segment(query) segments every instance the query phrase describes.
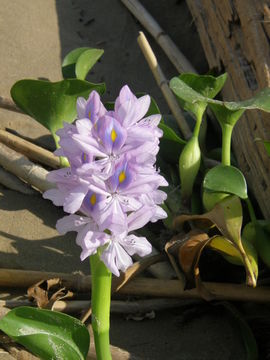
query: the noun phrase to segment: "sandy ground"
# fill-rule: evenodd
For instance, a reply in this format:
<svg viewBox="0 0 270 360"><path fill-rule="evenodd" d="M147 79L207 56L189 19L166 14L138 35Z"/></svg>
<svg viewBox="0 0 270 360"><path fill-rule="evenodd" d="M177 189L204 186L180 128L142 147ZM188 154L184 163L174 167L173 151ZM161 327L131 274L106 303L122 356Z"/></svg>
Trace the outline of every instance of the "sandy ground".
<svg viewBox="0 0 270 360"><path fill-rule="evenodd" d="M157 101L162 111L168 113L168 108L137 45L136 39L141 26L118 0L102 0L98 1L76 0L57 1L49 0L0 0L0 66L1 70L0 95L8 97L10 88L15 81L24 78L44 78L54 81L61 80L60 63L68 51L80 46L104 47L105 53L101 61L95 66L88 79L94 82L105 81L108 89L104 100L114 99L122 86L127 83L134 92L141 91L151 94ZM237 331L225 316L207 308L200 316L183 324L179 310L156 314L155 320L127 321L121 316L112 316L112 344L119 346L144 360L183 359L189 360L244 359L243 350ZM58 234L54 228L56 220L64 215L62 210L55 207L39 195L31 197L0 187L0 266L4 268L26 269L68 272L80 271L88 274L88 263L79 261L80 250L75 244L73 234L63 237ZM194 26L184 1L168 0L157 1L142 1L197 69L202 73L207 71L207 67ZM52 142L44 128L26 116L0 110L0 128L8 127L47 146L51 146ZM159 47L149 38L167 77L170 78L177 73Z"/></svg>

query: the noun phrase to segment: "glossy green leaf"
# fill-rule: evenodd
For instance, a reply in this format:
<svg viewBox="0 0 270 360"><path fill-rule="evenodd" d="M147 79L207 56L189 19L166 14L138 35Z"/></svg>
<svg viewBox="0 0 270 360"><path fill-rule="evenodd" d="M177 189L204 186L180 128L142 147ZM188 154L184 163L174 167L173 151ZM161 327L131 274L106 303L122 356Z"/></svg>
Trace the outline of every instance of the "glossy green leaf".
<svg viewBox="0 0 270 360"><path fill-rule="evenodd" d="M223 87L227 77L227 74L224 74L216 78L212 76L208 75L199 75L186 73L174 78L170 81L170 86L173 91L177 97L181 105L185 110L190 111L198 118L203 114L207 106L208 100L216 96L217 94Z"/></svg>
<svg viewBox="0 0 270 360"><path fill-rule="evenodd" d="M77 78L83 80L85 79L88 73L91 69L104 53L105 50L86 47L81 47L83 48L78 48L72 51L66 55L62 63L62 73L64 78Z"/></svg>
<svg viewBox="0 0 270 360"><path fill-rule="evenodd" d="M81 360L86 359L90 342L89 333L86 327L78 320L65 314L52 311L28 307L20 307L12 310L0 320L0 329L17 342L25 347L40 358L45 360L60 359L64 359Z"/></svg>
<svg viewBox="0 0 270 360"><path fill-rule="evenodd" d="M163 138L170 141L176 142L182 145L185 145L186 143L186 141L182 139L175 133L173 129L168 126L164 123L160 123L159 126L159 127L163 132Z"/></svg>
<svg viewBox="0 0 270 360"><path fill-rule="evenodd" d="M209 170L206 175L203 182L203 188L208 191L226 193L236 195L243 199L247 199L247 185L244 176L240 170L232 166L219 165Z"/></svg>
<svg viewBox="0 0 270 360"><path fill-rule="evenodd" d="M57 82L52 82L36 80L21 80L15 83L11 89L11 94L12 98L18 107L19 107L27 114L35 119L52 132L55 139L56 139L55 132L63 126L63 122L73 122L76 117L76 102L78 97L81 96L87 99L91 90L95 90L102 94L105 92L105 84L93 84L86 81L74 79L70 79Z"/></svg>
<svg viewBox="0 0 270 360"><path fill-rule="evenodd" d="M217 103L210 103L209 105L211 109L214 113L222 128L225 124L228 124L234 126L238 120L239 120L243 113L244 113L245 109L237 109L235 110L229 109L223 104L225 103L221 103L215 102Z"/></svg>
<svg viewBox="0 0 270 360"><path fill-rule="evenodd" d="M173 165L174 167L177 162L178 164L179 157L183 148L186 143L181 137L177 124L174 117L169 115L165 115L160 122L159 127L163 132L163 136L160 140L160 148L159 155L163 158L165 162Z"/></svg>
<svg viewBox="0 0 270 360"><path fill-rule="evenodd" d="M170 86L173 91L174 92L185 109L192 112L197 116L205 110L207 103L211 107L221 124L230 123L228 124L234 125L246 109L256 109L268 112L270 112L270 88L266 88L259 92L252 98L247 100L236 102L221 101L212 99L211 96L216 92L211 90L211 85L210 90L206 87L207 91L202 91L202 89L193 79L190 74L183 74L182 77L187 76L189 83L186 83L181 77L174 77L170 82ZM222 81L225 81L225 77L216 82L218 86L222 85ZM207 78L206 84L209 80Z"/></svg>
<svg viewBox="0 0 270 360"><path fill-rule="evenodd" d="M215 77L211 75L200 75L189 73L183 73L185 74L181 74L178 78L183 81L193 89L202 95L208 98L213 98L220 92L224 85L227 79L227 74L225 73L217 77Z"/></svg>

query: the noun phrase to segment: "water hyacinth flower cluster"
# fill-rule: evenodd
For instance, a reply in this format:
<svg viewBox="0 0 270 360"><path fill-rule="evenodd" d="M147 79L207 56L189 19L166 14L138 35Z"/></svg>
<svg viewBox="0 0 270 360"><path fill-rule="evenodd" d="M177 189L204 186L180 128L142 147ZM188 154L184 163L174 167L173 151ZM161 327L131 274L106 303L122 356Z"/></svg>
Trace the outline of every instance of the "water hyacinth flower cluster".
<svg viewBox="0 0 270 360"><path fill-rule="evenodd" d="M97 92L92 91L88 99L81 98L77 99L77 112L78 118L74 124L65 123L63 128L58 131L60 148L54 153L59 156L64 156L68 159L70 167L52 171L48 176L48 180L56 184L57 188L46 191L44 197L53 201L55 205L62 206L69 215L59 220L56 225L59 232L63 234L69 231L74 231L78 233L76 243L82 248L81 261L94 254L101 248L101 259L112 273L119 277L119 270L124 271L132 264L131 255L145 256L151 252L151 245L146 238L136 236L132 232L142 227L150 221L154 222L167 216L166 212L159 206L166 198L166 194L157 188L168 185L166 181L157 171L155 165L156 158L159 148L159 139L162 135L162 131L158 127L161 118L159 114L146 116L150 103L150 99L148 95L138 98L132 93L128 86L123 86L115 103L114 111L107 111L101 101ZM75 214L77 212L83 215Z"/></svg>

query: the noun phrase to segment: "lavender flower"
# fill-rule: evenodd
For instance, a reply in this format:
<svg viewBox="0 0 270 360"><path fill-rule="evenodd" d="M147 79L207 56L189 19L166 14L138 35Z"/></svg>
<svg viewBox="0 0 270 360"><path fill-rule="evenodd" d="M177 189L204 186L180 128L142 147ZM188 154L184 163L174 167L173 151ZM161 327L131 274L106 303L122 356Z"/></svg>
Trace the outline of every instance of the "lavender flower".
<svg viewBox="0 0 270 360"><path fill-rule="evenodd" d="M140 256L145 256L151 252L151 246L147 239L129 233L140 228L150 221L154 222L168 216L159 205L166 199L166 195L163 191L158 190L159 186L168 186L167 182L157 171L155 165L156 157L159 147L159 139L162 135L162 131L158 127L160 115L145 117L150 104L150 97L147 95L137 99L127 85L122 88L116 101L114 111L107 111L103 105L98 94L94 91L90 94L88 101L80 97L77 102L78 119L74 125L64 124L64 128L58 131L60 149L56 150L57 155L66 156L70 164L69 168L52 171L47 178L57 184L57 189L51 189L44 193L44 197L53 201L55 205L64 207L65 211L71 214L58 221L57 226L58 231L63 234L69 231L74 231L78 233L76 242L82 249L81 260L96 253L99 247L102 251L101 259L112 272L119 277L119 270L124 271L132 264L131 256L136 253ZM82 212L83 216L73 214L78 211Z"/></svg>

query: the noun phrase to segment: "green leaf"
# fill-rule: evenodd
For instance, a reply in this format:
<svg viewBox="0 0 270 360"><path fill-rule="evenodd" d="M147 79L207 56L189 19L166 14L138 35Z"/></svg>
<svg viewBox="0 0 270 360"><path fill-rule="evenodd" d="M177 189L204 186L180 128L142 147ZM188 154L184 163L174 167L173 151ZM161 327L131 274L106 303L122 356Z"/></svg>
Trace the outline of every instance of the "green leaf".
<svg viewBox="0 0 270 360"><path fill-rule="evenodd" d="M179 157L183 148L186 143L180 136L179 129L173 116L165 115L159 124L159 128L163 131L163 135L160 141L160 148L159 155L163 158L166 163L169 163L175 166L176 163L178 163Z"/></svg>
<svg viewBox="0 0 270 360"><path fill-rule="evenodd" d="M76 119L76 104L77 98L81 96L87 99L91 90L95 90L101 94L105 93L105 84L93 84L83 80L71 79L56 82L52 82L37 80L20 80L13 85L11 89L11 94L12 98L18 107L19 107L27 114L35 119L48 129L49 129L56 140L57 138L55 133L59 128L63 127L63 121L71 123Z"/></svg>
<svg viewBox="0 0 270 360"><path fill-rule="evenodd" d="M205 79L202 77L195 78L192 74L183 74L179 77L174 77L170 82L170 86L173 92L175 93L183 107L187 110L192 112L197 117L205 111L207 104L209 104L217 117L220 123L224 124L227 123L234 125L246 109L258 109L263 111L270 112L270 88L266 88L256 94L253 98L242 101L236 102L221 101L212 99L215 95L222 87L226 79L225 75L220 75L222 76L217 78L206 76Z"/></svg>
<svg viewBox="0 0 270 360"><path fill-rule="evenodd" d="M225 73L217 77L216 77L209 75L200 75L189 73L183 73L185 74L181 74L178 78L183 81L193 89L202 95L208 98L213 98L220 92L224 85L227 79L227 74Z"/></svg>
<svg viewBox="0 0 270 360"><path fill-rule="evenodd" d="M20 307L12 310L0 320L0 329L17 342L44 360L61 359L81 360L86 359L90 342L89 333L86 327L77 319L64 314L53 311L27 307Z"/></svg>
<svg viewBox="0 0 270 360"><path fill-rule="evenodd" d="M270 88L268 87L260 91L253 97L249 99L243 101L235 102L229 102L214 101L212 100L213 103L217 103L224 104L225 107L230 110L234 111L242 109L246 110L247 109L256 109L268 112L270 112Z"/></svg>
<svg viewBox="0 0 270 360"><path fill-rule="evenodd" d="M103 54L105 50L86 47L81 47L83 48L78 48L72 51L66 55L62 63L62 73L64 78L77 78L83 80L85 79L88 73L95 64Z"/></svg>
<svg viewBox="0 0 270 360"><path fill-rule="evenodd" d="M186 73L174 78L170 81L170 87L177 97L181 105L185 110L190 111L198 118L203 114L206 109L208 103L208 99L214 98L222 88L227 78L227 74L224 74L216 78L212 76L208 75L199 75Z"/></svg>
<svg viewBox="0 0 270 360"><path fill-rule="evenodd" d="M209 105L211 109L214 113L221 126L221 127L227 124L234 126L239 119L242 115L244 113L245 109L235 109L237 110L228 109L225 105L225 103L210 103Z"/></svg>
<svg viewBox="0 0 270 360"><path fill-rule="evenodd" d="M204 178L203 187L206 191L219 192L226 193L236 195L243 199L247 199L247 185L244 176L240 170L232 166L219 165L209 170Z"/></svg>
<svg viewBox="0 0 270 360"><path fill-rule="evenodd" d="M159 127L163 132L163 138L171 141L176 142L181 145L185 145L186 143L186 141L182 139L175 133L173 129L168 126L164 123L160 123L159 126Z"/></svg>

